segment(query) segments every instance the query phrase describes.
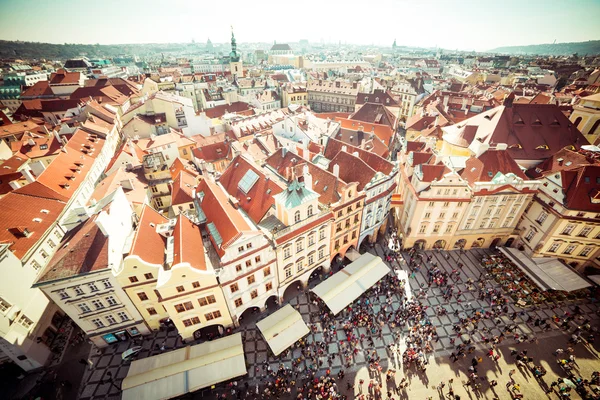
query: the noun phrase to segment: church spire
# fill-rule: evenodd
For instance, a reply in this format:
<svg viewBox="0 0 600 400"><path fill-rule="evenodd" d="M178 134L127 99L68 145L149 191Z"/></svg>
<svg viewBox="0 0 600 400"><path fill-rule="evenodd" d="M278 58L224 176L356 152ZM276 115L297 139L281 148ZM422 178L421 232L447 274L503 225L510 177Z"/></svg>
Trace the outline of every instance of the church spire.
<svg viewBox="0 0 600 400"><path fill-rule="evenodd" d="M239 61L239 55L237 52L237 45L233 30L233 28L231 25L231 51L229 55L230 57L230 62L235 62Z"/></svg>

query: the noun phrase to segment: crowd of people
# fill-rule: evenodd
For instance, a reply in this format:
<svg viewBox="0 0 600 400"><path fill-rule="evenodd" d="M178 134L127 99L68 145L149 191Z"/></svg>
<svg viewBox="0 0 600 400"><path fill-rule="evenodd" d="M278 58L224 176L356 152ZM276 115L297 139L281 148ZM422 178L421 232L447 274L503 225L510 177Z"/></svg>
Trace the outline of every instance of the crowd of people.
<svg viewBox="0 0 600 400"><path fill-rule="evenodd" d="M290 395L300 399L338 400L347 398L342 392L355 393L349 397L364 400L392 399L394 394L401 394L410 383L405 376L397 383L395 370L402 369L405 375L411 370L427 383L426 372L435 343L440 340L436 327L428 315L428 296L432 296L431 288L440 289L439 304L434 309L434 316L454 316L450 341L451 349L449 359L452 364L470 357L471 363L460 363L466 378L462 387L479 395L489 387L498 399L495 389L498 383L479 373L484 358L497 365L503 357L497 347L507 339L516 344L539 343L535 334L522 332L519 325L526 322L545 331L557 326L568 331L576 323L570 339L570 347L579 344L590 345L594 340L595 330L578 307L562 316L543 318L524 310L514 311L507 296L500 287L492 284L490 274L484 272L474 279L463 271L464 265L460 260L450 259L448 253L440 253L439 257L414 249L400 255L401 239L392 231L384 257L395 270L374 285L362 296L336 316L332 315L325 304L311 293L305 293L318 311L312 313L309 326L313 333L322 332L322 340L301 339L282 356L291 358L291 368L281 364L277 370L272 370L268 361L256 367L256 376L266 384L261 387L231 388L231 393L238 398L279 398ZM514 378L515 370L526 371L533 376L547 393L555 392L560 398L568 398L573 389L584 398L599 399L595 386L599 384L600 376L596 371L589 380L577 375L576 362L569 346L566 352L556 349L557 362L568 376L548 384L543 383L547 370L527 354L527 350L513 351L511 361L517 368L509 372L509 381L505 388L512 399L522 398L521 388ZM356 387L353 379L346 380L344 371L352 368L357 357L363 357L368 366L369 380L360 379ZM388 327L394 340L387 347L388 359L383 361L375 346L383 341L384 327ZM443 394L447 389L449 398L459 400L451 379L448 384L441 382L436 389ZM401 280L396 272L402 269L410 271L409 281ZM413 299L406 295L409 283L414 291ZM417 275L420 271L427 280L419 282ZM466 292L472 295L474 305L467 299ZM462 307L452 307L451 303L460 303ZM446 262L440 263L442 254ZM340 372L332 374L334 368ZM392 360L398 360L397 367Z"/></svg>

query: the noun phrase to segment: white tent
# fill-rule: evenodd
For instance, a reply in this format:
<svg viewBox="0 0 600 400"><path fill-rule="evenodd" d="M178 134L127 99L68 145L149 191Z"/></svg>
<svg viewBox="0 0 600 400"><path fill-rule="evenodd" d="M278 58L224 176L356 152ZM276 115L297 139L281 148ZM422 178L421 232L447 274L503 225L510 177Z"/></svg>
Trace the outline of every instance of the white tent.
<svg viewBox="0 0 600 400"><path fill-rule="evenodd" d="M355 261L356 260L361 256L359 252L355 249L353 248L349 248L346 253L345 256L347 258L351 261Z"/></svg>
<svg viewBox="0 0 600 400"><path fill-rule="evenodd" d="M538 287L544 291L549 290L554 290L570 292L591 286L591 284L584 279L576 272L554 257L538 257L532 258L523 252L513 248L500 247L501 252L505 255L535 283Z"/></svg>
<svg viewBox="0 0 600 400"><path fill-rule="evenodd" d="M337 314L390 272L390 270L380 257L375 256L369 253L365 253L356 260L311 290L322 299L334 315Z"/></svg>
<svg viewBox="0 0 600 400"><path fill-rule="evenodd" d="M197 345L183 348L132 362L127 375L122 384L122 400L132 399L157 400L169 399L210 386L214 384L241 376L247 373L242 343L241 332L226 337Z"/></svg>
<svg viewBox="0 0 600 400"><path fill-rule="evenodd" d="M290 305L288 304L274 313L260 321L256 325L264 337L275 356L280 354L298 340L309 333L309 329L302 318L301 314Z"/></svg>

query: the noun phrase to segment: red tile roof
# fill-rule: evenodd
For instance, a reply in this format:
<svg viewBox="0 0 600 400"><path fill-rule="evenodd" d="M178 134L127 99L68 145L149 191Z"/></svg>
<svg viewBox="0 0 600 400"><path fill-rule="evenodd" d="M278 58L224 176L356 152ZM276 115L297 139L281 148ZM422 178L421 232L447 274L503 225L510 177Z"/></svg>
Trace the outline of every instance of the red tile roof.
<svg viewBox="0 0 600 400"><path fill-rule="evenodd" d="M11 149L15 152L19 152L31 158L36 158L45 157L59 153L62 144L58 141L54 135L44 135L27 132L23 136L20 141L11 142Z"/></svg>
<svg viewBox="0 0 600 400"><path fill-rule="evenodd" d="M34 85L27 88L21 93L21 99L32 99L40 97L48 97L55 96L50 86L48 81L37 81Z"/></svg>
<svg viewBox="0 0 600 400"><path fill-rule="evenodd" d="M226 170L222 174L219 181L228 193L239 201L239 205L257 225L263 219L267 212L274 204L274 196L285 189L277 183L272 175L266 172L254 163L242 156L237 156L231 162ZM244 193L239 187L240 182L248 170L254 171L258 176L256 183L251 188L248 193Z"/></svg>
<svg viewBox="0 0 600 400"><path fill-rule="evenodd" d="M390 107L399 107L398 102L386 91L379 89L375 89L373 93L358 93L355 104L359 104L372 103L379 104Z"/></svg>
<svg viewBox="0 0 600 400"><path fill-rule="evenodd" d="M173 265L181 263L189 263L191 267L200 270L207 270L202 235L199 227L182 214L180 214L177 219L173 232L174 242Z"/></svg>
<svg viewBox="0 0 600 400"><path fill-rule="evenodd" d="M374 170L361 159L345 151L339 151L331 160L328 170L332 173L334 172L334 166L339 166L339 175L338 177L347 183L358 182L357 190L362 190L371 180L377 171Z"/></svg>
<svg viewBox="0 0 600 400"><path fill-rule="evenodd" d="M566 171L566 170L561 171L563 187L563 192L565 196L564 206L570 210L587 211L600 213L600 163L593 165L585 165L573 170Z"/></svg>
<svg viewBox="0 0 600 400"><path fill-rule="evenodd" d="M165 238L156 231L156 225L168 222L168 219L159 213L150 206L145 205L141 213L140 219L132 244L130 255L136 255L146 262L153 264L163 265L165 258L164 256L165 252L166 242Z"/></svg>
<svg viewBox="0 0 600 400"><path fill-rule="evenodd" d="M178 174L173 182L171 195L173 200L171 200L172 206L193 202L195 189L197 185L196 178L191 174L184 170Z"/></svg>
<svg viewBox="0 0 600 400"><path fill-rule="evenodd" d="M105 103L120 105L124 104L129 98L129 97L123 94L113 86L106 86L102 87L96 86L90 87L81 87L75 90L70 96L71 99L87 99L92 98L96 100L100 100Z"/></svg>
<svg viewBox="0 0 600 400"><path fill-rule="evenodd" d="M81 77L80 72L68 72L64 69L60 69L50 75L49 84L53 85L74 84L78 84Z"/></svg>
<svg viewBox="0 0 600 400"><path fill-rule="evenodd" d="M349 117L349 119L361 121L374 124L385 125L389 126L391 129L395 129L397 123L396 118L385 106L378 104L370 103L366 103L357 111Z"/></svg>
<svg viewBox="0 0 600 400"><path fill-rule="evenodd" d="M422 177L421 182L432 182L435 180L439 180L447 173L451 171L444 165L421 164L420 167L422 173Z"/></svg>
<svg viewBox="0 0 600 400"><path fill-rule="evenodd" d="M213 223L222 239L222 246L217 246L212 237L213 245L220 256L223 256L230 242L246 231L250 231L251 227L236 208L232 205L226 192L219 186L208 179L203 179L198 186L198 191L205 193L201 206L206 215L207 223Z"/></svg>
<svg viewBox="0 0 600 400"><path fill-rule="evenodd" d="M219 118L228 113L237 113L251 110L254 108L249 104L241 101L237 101L230 104L226 104L203 110L208 118Z"/></svg>
<svg viewBox="0 0 600 400"><path fill-rule="evenodd" d="M57 200L33 197L14 191L0 198L0 243L9 244L11 250L17 258L22 258L27 252L45 233L48 228L54 224L67 203ZM25 229L31 234L28 236L24 235Z"/></svg>
<svg viewBox="0 0 600 400"><path fill-rule="evenodd" d="M522 179L527 180L526 176L507 150L489 150L477 157L470 157L466 162L465 168L461 174L461 177L473 185L476 182L490 182L498 172L505 174L512 173Z"/></svg>
<svg viewBox="0 0 600 400"><path fill-rule="evenodd" d="M571 145L578 149L588 143L581 133L572 124L556 105L520 104L512 104L512 106L500 106L491 110L487 111L453 126L445 127L444 141L466 148L473 140L478 140L484 143L492 145L503 143L508 144L508 151L515 160L542 160L548 158L557 151Z"/></svg>
<svg viewBox="0 0 600 400"><path fill-rule="evenodd" d="M331 138L327 142L324 154L325 157L331 160L345 146L347 152L352 153L357 152L361 160L370 166L373 170L382 172L388 176L394 168L394 164L376 154L370 152L344 143L335 139ZM348 183L348 181L344 180Z"/></svg>
<svg viewBox="0 0 600 400"><path fill-rule="evenodd" d="M58 250L52 258L43 272L37 283L47 282L85 274L90 272L108 268L108 237L104 235L95 223L97 216L96 214L67 233L58 246Z"/></svg>

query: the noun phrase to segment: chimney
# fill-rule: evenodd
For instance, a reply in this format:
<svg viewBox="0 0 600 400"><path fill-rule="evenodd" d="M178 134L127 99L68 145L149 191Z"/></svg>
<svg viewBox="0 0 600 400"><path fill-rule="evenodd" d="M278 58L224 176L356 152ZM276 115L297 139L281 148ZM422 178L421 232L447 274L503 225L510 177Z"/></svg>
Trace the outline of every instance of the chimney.
<svg viewBox="0 0 600 400"><path fill-rule="evenodd" d="M307 148L303 148L302 151L302 156L305 160L310 161L310 152Z"/></svg>
<svg viewBox="0 0 600 400"><path fill-rule="evenodd" d="M312 190L312 176L309 171L309 168L307 164L306 163L303 167L303 175L305 187L310 190Z"/></svg>
<svg viewBox="0 0 600 400"><path fill-rule="evenodd" d="M31 171L29 168L23 168L25 169L21 170L21 173L28 183L32 183L36 181L36 180Z"/></svg>
<svg viewBox="0 0 600 400"><path fill-rule="evenodd" d="M104 236L109 236L108 228L107 228L110 224L110 218L108 214L106 211L102 211L97 217L95 222L98 227Z"/></svg>
<svg viewBox="0 0 600 400"><path fill-rule="evenodd" d="M336 163L333 167L333 174L337 177L339 177L339 165L337 164Z"/></svg>
<svg viewBox="0 0 600 400"><path fill-rule="evenodd" d="M9 182L9 186L14 190L16 190L20 188L21 186L21 184L16 180L14 180Z"/></svg>

